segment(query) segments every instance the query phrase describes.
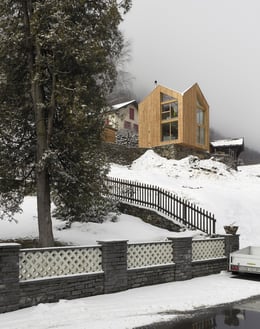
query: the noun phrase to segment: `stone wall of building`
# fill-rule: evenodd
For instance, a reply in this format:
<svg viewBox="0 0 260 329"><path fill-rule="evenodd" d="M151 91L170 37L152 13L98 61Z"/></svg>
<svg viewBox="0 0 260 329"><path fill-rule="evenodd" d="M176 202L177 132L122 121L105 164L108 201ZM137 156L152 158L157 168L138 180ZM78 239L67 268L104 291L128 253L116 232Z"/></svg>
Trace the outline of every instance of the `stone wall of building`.
<svg viewBox="0 0 260 329"><path fill-rule="evenodd" d="M214 158L232 168L236 169L236 161L230 156L226 154L219 154L215 153L213 154L208 152L193 148L177 144L169 144L152 148L154 152L165 158L169 159L173 159L180 160L186 157L191 155L196 156L200 159L207 159ZM103 143L103 150L106 154L108 162L121 164L122 165L131 165L133 161L134 161L142 155L148 150L150 150L146 148L130 147L113 143Z"/></svg>
<svg viewBox="0 0 260 329"><path fill-rule="evenodd" d="M209 159L212 155L208 152L193 148L177 144L167 144L169 145L165 145L152 148L156 153L168 159L173 159L180 160L190 155L196 156L201 159Z"/></svg>
<svg viewBox="0 0 260 329"><path fill-rule="evenodd" d="M112 143L103 143L102 145L102 149L105 153L107 158L107 161L111 163L115 163L123 165L130 165L135 160L145 153L147 149L140 148L136 147L126 147L128 146Z"/></svg>

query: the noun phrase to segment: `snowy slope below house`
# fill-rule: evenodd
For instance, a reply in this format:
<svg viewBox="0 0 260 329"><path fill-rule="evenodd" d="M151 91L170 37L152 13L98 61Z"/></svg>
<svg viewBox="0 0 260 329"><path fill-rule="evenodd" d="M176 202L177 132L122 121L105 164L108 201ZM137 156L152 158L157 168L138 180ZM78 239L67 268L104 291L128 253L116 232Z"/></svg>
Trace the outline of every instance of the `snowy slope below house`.
<svg viewBox="0 0 260 329"><path fill-rule="evenodd" d="M139 218L124 214L119 215L116 220L113 219L115 214L110 214L104 223L81 223L77 222L73 223L70 229L64 229L64 225L65 223L59 220L53 219L53 227L55 239L63 243L75 245L91 245L96 244L98 240L119 239L127 240L130 242L158 241L167 239L167 237L180 236L200 236L202 232L196 231L187 231L180 233L169 232L169 231L145 223ZM23 213L15 215L16 221L11 222L0 220L0 240L21 239L36 239L38 236L37 220L36 199L35 197L26 197L22 205Z"/></svg>
<svg viewBox="0 0 260 329"><path fill-rule="evenodd" d="M260 245L260 223L259 225L260 211L259 199L260 191L260 165L239 167L237 171L230 169L224 164L213 159L207 160L199 160L198 158L191 156L181 160L168 160L149 150L132 164L132 166L123 166L112 164L109 176L142 182L153 185L158 185L190 201L215 214L217 221L217 233L224 233L222 226L234 223L240 227L238 232L241 236L241 245L244 246L251 244Z"/></svg>
<svg viewBox="0 0 260 329"><path fill-rule="evenodd" d="M259 196L260 192L260 165L240 167L238 171L231 170L222 163L212 160L200 160L195 157L191 156L179 161L166 159L149 150L130 166L123 166L111 164L110 176L142 182L167 189L215 214L217 221L217 233L224 233L222 226L235 222L239 227L241 246L246 246L251 244L260 245L260 226L259 222L260 214ZM78 245L95 244L97 240L118 239L125 239L132 242L164 240L169 236L181 235L198 236L200 232L190 231L175 233L146 224L136 217L121 214L115 223L108 217L104 224L90 223L73 223L72 228L67 230L61 230L63 222L57 220L53 222L55 238L63 242ZM36 197L27 197L23 204L23 213L16 215L17 222L0 221L0 239L34 238L38 237L36 210Z"/></svg>

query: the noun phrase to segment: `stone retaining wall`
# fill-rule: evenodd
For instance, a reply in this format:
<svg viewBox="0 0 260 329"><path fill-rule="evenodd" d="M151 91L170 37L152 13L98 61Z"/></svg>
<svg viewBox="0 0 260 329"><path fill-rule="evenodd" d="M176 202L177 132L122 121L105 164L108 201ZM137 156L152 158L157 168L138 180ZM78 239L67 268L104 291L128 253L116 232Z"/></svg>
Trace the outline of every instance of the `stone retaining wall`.
<svg viewBox="0 0 260 329"><path fill-rule="evenodd" d="M157 266L145 268L135 269L129 269L128 272L128 288L135 288L144 286L157 284L175 281L175 264L171 265Z"/></svg>
<svg viewBox="0 0 260 329"><path fill-rule="evenodd" d="M102 271L94 273L67 275L26 280L19 281L19 244L0 244L0 313L16 310L20 308L29 307L40 303L55 302L61 299L71 299L121 291L131 288L174 281L185 280L190 279L194 277L217 273L227 268L227 262L229 253L239 248L239 235L233 236L227 235L222 237L225 241L225 247L223 244L223 258L197 261L192 260L192 237L178 238L169 238L169 242L164 242L168 247L170 243L171 248L167 248L167 261L165 262L166 254L161 254L159 265L146 265L142 267L134 268L129 268L127 263L128 251L128 246L127 241L103 241L99 242L102 250ZM159 243L152 243L152 253L156 252L156 245L160 246L162 253L162 246L163 242ZM173 256L171 260L171 251Z"/></svg>
<svg viewBox="0 0 260 329"><path fill-rule="evenodd" d="M159 146L150 148L159 155L168 159L173 159L180 160L186 157L191 155L196 156L201 160L205 159L209 159L212 157L219 161L224 163L228 166L232 168L236 168L236 161L230 156L226 154L220 154L214 153L214 154L194 148L189 147L184 145L174 144L169 144L167 145ZM123 145L112 143L104 143L102 144L102 148L105 153L107 157L107 161L111 163L117 163L123 165L131 165L133 161L137 159L146 152L149 148L128 147Z"/></svg>
<svg viewBox="0 0 260 329"><path fill-rule="evenodd" d="M198 261L192 262L192 277L199 277L207 275L219 273L224 270L227 270L227 258L224 258L220 259L208 260L202 261Z"/></svg>
<svg viewBox="0 0 260 329"><path fill-rule="evenodd" d="M173 159L180 160L186 157L191 155L196 156L201 159L209 159L212 155L208 152L182 145L176 144L167 144L169 145L158 146L153 148L154 151L160 155L168 159Z"/></svg>
<svg viewBox="0 0 260 329"><path fill-rule="evenodd" d="M118 204L118 209L120 212L140 218L145 222L152 225L175 232L179 232L180 230L181 225L179 225L175 223L171 220L159 215L159 214L154 211L136 206L124 203L123 204L122 202Z"/></svg>
<svg viewBox="0 0 260 329"><path fill-rule="evenodd" d="M20 293L19 278L19 252L20 244L0 244L0 313L2 313L15 310L19 308L19 297Z"/></svg>
<svg viewBox="0 0 260 329"><path fill-rule="evenodd" d="M20 290L19 307L21 308L28 307L42 303L58 302L61 299L72 299L102 294L104 293L104 273L94 273L92 274L80 275L66 276L39 280L35 280L20 282Z"/></svg>

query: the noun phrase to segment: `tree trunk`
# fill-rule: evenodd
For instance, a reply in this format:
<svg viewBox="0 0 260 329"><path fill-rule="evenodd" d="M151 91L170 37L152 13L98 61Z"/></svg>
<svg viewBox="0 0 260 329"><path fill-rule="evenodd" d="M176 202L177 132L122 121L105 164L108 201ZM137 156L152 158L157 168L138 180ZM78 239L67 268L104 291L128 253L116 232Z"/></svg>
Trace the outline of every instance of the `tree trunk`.
<svg viewBox="0 0 260 329"><path fill-rule="evenodd" d="M34 39L31 33L30 19L32 14L32 5L31 0L25 0L21 3L23 4L24 18L27 39L28 59L28 64L31 76L31 92L33 109L35 114L35 123L37 140L36 145L37 150L35 172L36 177L37 197L38 226L39 232L39 242L41 247L48 247L54 245L54 241L52 228L51 213L50 188L48 168L44 158L48 149L46 115L46 106L44 106L44 99L40 79L41 76L40 65L41 52L40 47L37 43L37 39Z"/></svg>
<svg viewBox="0 0 260 329"><path fill-rule="evenodd" d="M37 63L41 56L39 47L36 40L36 61L34 77L32 84L32 95L34 107L36 124L37 146L37 156L36 173L37 195L38 229L39 227L39 242L41 247L49 247L54 245L53 231L52 229L51 212L50 189L48 167L45 160L48 150L48 138L46 118L46 107L44 106L43 93L40 83L40 69L39 72Z"/></svg>
<svg viewBox="0 0 260 329"><path fill-rule="evenodd" d="M47 170L48 169L44 169L37 173L37 205L38 219L39 239L39 243L41 247L49 247L54 245L54 241L53 234L51 216L51 208L50 195L49 178Z"/></svg>

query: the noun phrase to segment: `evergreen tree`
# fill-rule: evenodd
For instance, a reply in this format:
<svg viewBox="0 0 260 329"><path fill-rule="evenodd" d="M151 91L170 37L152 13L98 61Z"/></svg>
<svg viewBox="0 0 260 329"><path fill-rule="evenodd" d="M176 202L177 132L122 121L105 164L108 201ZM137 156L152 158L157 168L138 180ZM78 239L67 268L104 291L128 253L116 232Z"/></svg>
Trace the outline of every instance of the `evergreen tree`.
<svg viewBox="0 0 260 329"><path fill-rule="evenodd" d="M56 213L66 219L73 220L77 219L89 220L90 214L98 216L97 212L100 196L104 191L103 179L107 170L103 156L99 151L103 124L102 109L106 104L106 96L113 88L116 78L116 59L120 56L123 46L123 37L118 27L124 14L131 8L131 0L118 1L114 0L1 0L0 5L0 158L0 197L1 215L11 215L17 211L26 193L36 185L40 245L45 246L53 245L53 238L51 218L51 192L57 206Z"/></svg>

